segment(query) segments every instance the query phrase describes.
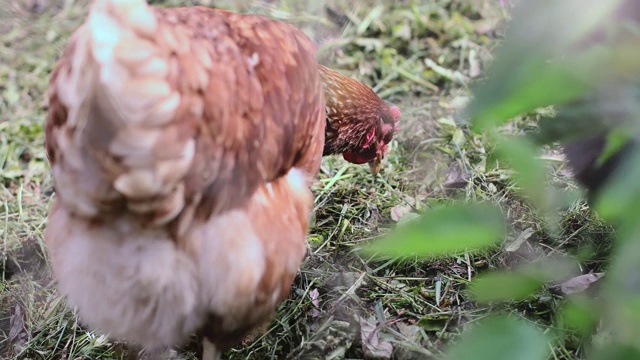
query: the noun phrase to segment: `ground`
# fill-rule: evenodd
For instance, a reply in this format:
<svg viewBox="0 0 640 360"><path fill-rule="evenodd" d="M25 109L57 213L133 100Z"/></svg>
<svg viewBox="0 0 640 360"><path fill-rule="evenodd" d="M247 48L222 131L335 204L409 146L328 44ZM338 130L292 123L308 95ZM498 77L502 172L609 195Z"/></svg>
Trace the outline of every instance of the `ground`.
<svg viewBox="0 0 640 360"><path fill-rule="evenodd" d="M577 244L591 243L597 259L583 264L587 272L601 269L610 230L591 214L583 201L575 200L559 211L562 221L553 230L516 193L509 171L489 157L491 146L481 137L469 134L457 120L469 96L468 84L483 75L508 20L508 3L478 0L390 1L362 0L346 5L339 1L257 1L155 0L154 5L212 5L279 18L298 25L320 44L319 60L368 84L385 100L402 108L401 130L394 140L382 174L374 179L365 166L350 165L336 157L325 159L315 191L316 206L309 238L309 253L295 282L290 298L278 308L278 314L266 330L225 354L228 359L296 358L307 359L382 358L411 359L439 357L450 342L467 326L498 307L548 327L561 300L553 286L542 289L532 299L492 306L476 304L465 290L472 277L489 269L506 268L548 256L574 256ZM42 236L53 190L43 145L43 121L46 110L45 95L49 74L70 33L82 20L89 3L85 0L7 0L0 13L0 197L0 355L13 359L117 359L126 356L127 346L83 329L52 286ZM385 236L393 227L436 205L453 199L481 199L500 205L510 221L505 244L519 243L479 254L466 254L433 260L384 261L364 257L358 252L368 241ZM561 189L576 189L557 150L547 150L552 184ZM554 344L553 355L555 359L571 359L581 352L581 344L569 335ZM518 134L534 128L536 118L549 115L543 110L518 119L505 131ZM178 349L177 356L189 359L194 357L193 345ZM555 238L565 240L559 243L550 241L552 230Z"/></svg>

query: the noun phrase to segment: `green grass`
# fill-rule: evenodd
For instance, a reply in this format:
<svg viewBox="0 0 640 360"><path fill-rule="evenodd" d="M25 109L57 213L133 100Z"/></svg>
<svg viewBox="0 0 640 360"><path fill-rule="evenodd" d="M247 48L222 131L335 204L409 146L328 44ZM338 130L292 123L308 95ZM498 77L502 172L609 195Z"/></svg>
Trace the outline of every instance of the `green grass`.
<svg viewBox="0 0 640 360"><path fill-rule="evenodd" d="M229 359L296 358L364 358L362 338L378 337L393 347L395 359L437 358L465 327L496 309L503 309L547 327L563 300L551 286L541 289L534 298L488 305L474 303L466 288L471 278L486 270L514 267L525 262L540 262L554 257L583 258L576 246L590 243L595 256L581 266L599 272L608 253L607 243L611 230L590 213L583 202L570 198L559 211L562 221L553 228L517 194L510 170L492 159L493 145L485 138L469 134L455 119L467 100L469 82L481 76L502 33L507 12L495 2L476 0L388 1L362 0L351 6L339 1L221 1L170 0L152 2L163 5L213 5L270 16L297 24L320 44L319 60L367 83L389 102L402 108L401 131L394 140L382 175L373 180L366 166L347 165L340 157L325 158L316 188L315 219L309 235L309 252L289 299L278 308L278 313L266 332L226 353ZM73 0L10 1L0 13L0 220L0 357L12 359L114 359L126 356L127 347L83 328L54 289L41 239L53 188L44 150L43 122L46 111L45 96L49 74L70 34L80 23L87 9L87 1ZM427 261L387 261L363 257L357 252L369 241L386 235L398 222L452 199L484 200L499 205L508 218L507 245L528 228L533 232L519 247L507 251L502 248ZM569 194L576 189L556 149L547 149L548 178L553 185ZM552 345L554 359L569 359L579 355L583 345L568 334ZM501 131L518 135L535 128L537 119L549 113L541 111L522 117ZM194 358L192 345L178 351L179 357Z"/></svg>

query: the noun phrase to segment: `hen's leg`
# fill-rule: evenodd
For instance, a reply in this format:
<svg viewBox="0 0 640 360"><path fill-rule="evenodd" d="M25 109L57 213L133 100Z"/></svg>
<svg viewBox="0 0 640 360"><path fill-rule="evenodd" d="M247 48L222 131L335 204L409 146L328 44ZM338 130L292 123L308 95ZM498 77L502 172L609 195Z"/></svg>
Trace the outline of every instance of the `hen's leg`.
<svg viewBox="0 0 640 360"><path fill-rule="evenodd" d="M217 351L217 350L214 344L209 341L205 338L203 338L202 343L203 348L201 360L220 360L221 358L221 353Z"/></svg>

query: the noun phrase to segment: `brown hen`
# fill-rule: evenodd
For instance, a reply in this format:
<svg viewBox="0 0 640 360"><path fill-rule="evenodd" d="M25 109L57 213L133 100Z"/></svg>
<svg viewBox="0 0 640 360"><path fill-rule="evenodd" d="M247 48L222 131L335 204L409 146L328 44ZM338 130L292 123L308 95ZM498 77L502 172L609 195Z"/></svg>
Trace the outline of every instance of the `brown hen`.
<svg viewBox="0 0 640 360"><path fill-rule="evenodd" d="M355 153L374 161L383 154L393 132L387 117L374 116L375 132L359 141L354 135L339 135L328 148L324 143L325 123L335 124L333 112L327 113L313 42L291 25L258 16L238 14L206 8L151 8L142 0L94 0L87 20L74 34L51 76L46 143L57 195L49 216L45 238L59 289L77 309L81 321L109 335L151 348L178 345L194 332L204 336L203 359L211 359L271 317L277 304L288 296L291 284L304 255L309 213L313 200L309 187L317 173L323 153ZM345 158L361 164L361 158L345 154ZM327 83L323 91L331 94L333 83ZM320 69L326 80L332 70ZM328 111L342 105L329 102Z"/></svg>
<svg viewBox="0 0 640 360"><path fill-rule="evenodd" d="M382 160L388 149L388 143L392 140L394 133L398 131L398 124L401 110L396 106L389 106L369 87L358 81L326 67L320 65L319 69L325 92L327 120L325 135L324 155L342 153L345 160L357 164L369 163L372 172L375 176L380 169Z"/></svg>

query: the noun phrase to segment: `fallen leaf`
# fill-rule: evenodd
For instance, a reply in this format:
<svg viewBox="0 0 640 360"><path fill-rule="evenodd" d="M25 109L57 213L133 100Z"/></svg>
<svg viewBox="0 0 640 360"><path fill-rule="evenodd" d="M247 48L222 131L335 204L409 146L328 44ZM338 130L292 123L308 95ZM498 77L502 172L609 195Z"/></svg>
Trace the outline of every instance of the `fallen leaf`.
<svg viewBox="0 0 640 360"><path fill-rule="evenodd" d="M410 325L403 323L397 323L396 325L398 329L398 330L402 335L406 337L407 340L414 342L418 342L421 337L421 328L418 326L414 325Z"/></svg>
<svg viewBox="0 0 640 360"><path fill-rule="evenodd" d="M336 360L345 359L345 354L353 345L355 339L358 334L355 324L345 321L337 320L332 316L324 322L317 329L310 334L310 338L301 344L286 357L287 360L310 359L317 359Z"/></svg>
<svg viewBox="0 0 640 360"><path fill-rule="evenodd" d="M446 315L430 314L432 315L426 315L422 318L418 320L417 325L422 329L427 332L440 332L447 327L447 325L450 321L450 316Z"/></svg>
<svg viewBox="0 0 640 360"><path fill-rule="evenodd" d="M403 198L408 204L412 206L416 206L416 198L412 196L406 195L404 195Z"/></svg>
<svg viewBox="0 0 640 360"><path fill-rule="evenodd" d="M23 310L20 304L16 303L13 311L10 317L10 321L9 342L12 346L12 349L15 354L22 352L28 340L28 333L25 326L24 315Z"/></svg>
<svg viewBox="0 0 640 360"><path fill-rule="evenodd" d="M318 289L314 289L310 291L308 295L311 300L312 305L315 307L311 312L311 316L313 317L317 317L320 315L319 308L319 303L318 296L319 298L319 293Z"/></svg>
<svg viewBox="0 0 640 360"><path fill-rule="evenodd" d="M409 360L424 359L428 353L423 347L420 342L422 338L422 330L419 326L406 324L401 322L396 324L396 326L399 332L404 338L403 340L398 342L394 351L393 358L397 360Z"/></svg>
<svg viewBox="0 0 640 360"><path fill-rule="evenodd" d="M511 242L505 247L505 251L509 252L513 252L519 249L522 244L528 239L532 236L535 231L535 230L531 228L527 228L519 234L517 238Z"/></svg>
<svg viewBox="0 0 640 360"><path fill-rule="evenodd" d="M360 327L361 337L364 354L365 359L373 359L377 360L390 359L393 352L393 346L390 341L381 337L376 324L364 318L360 318Z"/></svg>
<svg viewBox="0 0 640 360"><path fill-rule="evenodd" d="M470 176L468 173L461 171L453 166L448 169L448 171L445 182L443 183L443 187L450 190L463 188L467 186L469 182Z"/></svg>
<svg viewBox="0 0 640 360"><path fill-rule="evenodd" d="M310 291L308 295L309 297L312 301L312 303L315 307L319 307L319 300L318 302L319 293L318 289L314 289Z"/></svg>
<svg viewBox="0 0 640 360"><path fill-rule="evenodd" d="M391 208L390 213L391 211L391 219L397 222L403 217L411 212L412 208L410 205L403 204L401 205L397 205Z"/></svg>
<svg viewBox="0 0 640 360"><path fill-rule="evenodd" d="M599 280L605 273L591 273L589 274L580 275L563 282L560 286L561 292L568 295L582 292L589 288L591 284Z"/></svg>

